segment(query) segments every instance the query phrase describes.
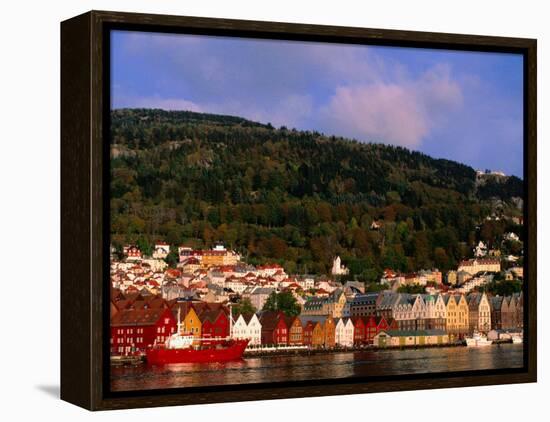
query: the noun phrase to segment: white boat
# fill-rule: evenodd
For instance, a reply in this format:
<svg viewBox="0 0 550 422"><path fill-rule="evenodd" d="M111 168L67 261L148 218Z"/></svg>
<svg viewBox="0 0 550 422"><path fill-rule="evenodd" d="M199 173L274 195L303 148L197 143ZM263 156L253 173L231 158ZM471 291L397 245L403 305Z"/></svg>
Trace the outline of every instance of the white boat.
<svg viewBox="0 0 550 422"><path fill-rule="evenodd" d="M493 343L492 340L488 340L487 337L477 332L475 332L472 337L466 337L466 345L469 347L480 347L489 346Z"/></svg>
<svg viewBox="0 0 550 422"><path fill-rule="evenodd" d="M518 336L512 336L512 343L515 344L522 344L523 342L523 341L522 337Z"/></svg>

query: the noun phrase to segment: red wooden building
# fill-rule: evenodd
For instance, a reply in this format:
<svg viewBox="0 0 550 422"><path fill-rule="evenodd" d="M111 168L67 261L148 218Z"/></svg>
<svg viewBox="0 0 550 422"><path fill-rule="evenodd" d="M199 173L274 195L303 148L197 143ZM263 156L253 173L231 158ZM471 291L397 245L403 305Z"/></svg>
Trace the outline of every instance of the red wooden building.
<svg viewBox="0 0 550 422"><path fill-rule="evenodd" d="M310 346L312 345L313 329L314 331L315 324L311 321L302 321L303 325L303 345Z"/></svg>
<svg viewBox="0 0 550 422"><path fill-rule="evenodd" d="M204 339L213 338L217 338L217 340L203 340L201 344L206 345L216 344L222 342L225 338L229 336L230 325L228 316L226 314L221 308L217 310L207 310L199 315L202 324L201 331L202 331L201 336Z"/></svg>
<svg viewBox="0 0 550 422"><path fill-rule="evenodd" d="M147 347L151 346L155 343L163 343L170 335L176 331L177 323L169 308L140 308L138 309L123 309L116 313L111 319L111 333L110 346L111 354L116 355L125 355L143 353Z"/></svg>
<svg viewBox="0 0 550 422"><path fill-rule="evenodd" d="M260 322L262 326L261 335L261 343L264 345L284 345L288 344L288 327L285 321L285 316L283 312L266 311L261 314L260 318Z"/></svg>
<svg viewBox="0 0 550 422"><path fill-rule="evenodd" d="M398 328L397 322L392 318L387 319L381 316L376 317L372 316L367 319L365 327L365 339L364 339L367 344L373 344L373 339L380 331L385 330L397 330Z"/></svg>
<svg viewBox="0 0 550 422"><path fill-rule="evenodd" d="M352 317L352 321L354 326L354 345L360 345L364 343L365 339L365 334L366 330L364 318L359 316L357 317Z"/></svg>
<svg viewBox="0 0 550 422"><path fill-rule="evenodd" d="M304 343L303 327L300 319L297 315L296 317L286 317L285 321L287 325L288 329L288 345L303 345Z"/></svg>

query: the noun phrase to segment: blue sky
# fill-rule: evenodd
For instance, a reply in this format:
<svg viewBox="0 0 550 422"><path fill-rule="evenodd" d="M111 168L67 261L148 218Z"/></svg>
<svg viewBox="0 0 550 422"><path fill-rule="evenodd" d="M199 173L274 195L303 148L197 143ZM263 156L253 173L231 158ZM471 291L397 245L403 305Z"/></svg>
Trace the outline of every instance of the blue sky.
<svg viewBox="0 0 550 422"><path fill-rule="evenodd" d="M465 163L477 169L497 170L523 177L523 73L522 56L513 54L470 52L390 47L364 46L235 38L114 31L112 35L112 108L135 107L160 108L168 110L186 110L242 116L253 120L291 128L317 130L329 135L340 135L367 142L380 142L418 150L437 158L446 158Z"/></svg>

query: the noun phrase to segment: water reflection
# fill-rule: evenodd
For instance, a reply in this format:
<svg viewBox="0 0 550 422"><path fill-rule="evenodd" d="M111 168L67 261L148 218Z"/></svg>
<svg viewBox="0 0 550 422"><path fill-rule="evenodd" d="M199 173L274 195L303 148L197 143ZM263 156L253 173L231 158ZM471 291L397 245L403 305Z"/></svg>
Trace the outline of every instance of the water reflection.
<svg viewBox="0 0 550 422"><path fill-rule="evenodd" d="M507 368L519 368L523 366L523 345L504 344L480 349L461 347L438 348L406 350L364 351L352 353L319 354L308 356L287 356L248 358L240 361L225 363L195 364L175 364L160 366L141 365L134 367L111 367L111 387L113 391L126 391L148 389L170 388L303 380L318 379L410 374Z"/></svg>

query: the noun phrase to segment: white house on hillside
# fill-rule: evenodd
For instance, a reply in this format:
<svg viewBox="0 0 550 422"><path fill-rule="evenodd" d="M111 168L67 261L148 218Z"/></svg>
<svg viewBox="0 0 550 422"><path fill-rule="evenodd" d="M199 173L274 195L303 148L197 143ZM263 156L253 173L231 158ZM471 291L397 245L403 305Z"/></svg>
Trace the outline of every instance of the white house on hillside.
<svg viewBox="0 0 550 422"><path fill-rule="evenodd" d="M349 273L349 269L348 269L344 266L341 263L341 259L338 255L333 261L332 272L333 275L346 275Z"/></svg>
<svg viewBox="0 0 550 422"><path fill-rule="evenodd" d="M167 257L170 251L170 247L167 243L163 242L157 242L155 245L154 250L152 256L156 259L163 259Z"/></svg>

